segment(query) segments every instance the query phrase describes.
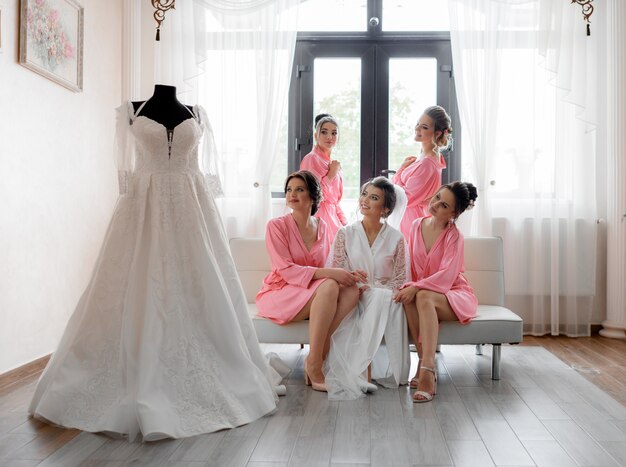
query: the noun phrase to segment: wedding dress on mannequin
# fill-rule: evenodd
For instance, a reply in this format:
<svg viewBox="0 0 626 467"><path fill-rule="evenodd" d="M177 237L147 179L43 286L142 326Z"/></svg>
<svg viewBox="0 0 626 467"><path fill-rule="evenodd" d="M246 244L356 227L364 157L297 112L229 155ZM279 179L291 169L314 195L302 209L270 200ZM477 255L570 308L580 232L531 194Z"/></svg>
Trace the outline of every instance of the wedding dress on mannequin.
<svg viewBox="0 0 626 467"><path fill-rule="evenodd" d="M205 111L196 105L187 116L170 129L127 102L117 110L117 130L121 192L90 282L69 322L59 346L41 377L29 409L33 416L61 426L153 440L168 437L179 438L242 425L274 411L277 403L276 389L282 378L269 365L259 346L214 197L220 190L212 131ZM203 163L199 161L199 144L203 146Z"/></svg>

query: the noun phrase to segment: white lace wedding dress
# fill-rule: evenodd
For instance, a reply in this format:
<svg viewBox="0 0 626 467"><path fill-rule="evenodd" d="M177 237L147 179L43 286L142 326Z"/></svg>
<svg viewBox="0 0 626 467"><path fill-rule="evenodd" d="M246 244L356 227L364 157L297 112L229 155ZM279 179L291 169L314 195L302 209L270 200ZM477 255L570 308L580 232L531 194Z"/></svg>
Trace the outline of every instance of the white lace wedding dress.
<svg viewBox="0 0 626 467"><path fill-rule="evenodd" d="M143 116L137 117L130 102L118 110L118 132L121 193L90 282L68 324L60 344L41 377L29 409L34 416L62 426L152 440L167 437L179 438L245 424L273 411L277 401L275 389L281 378L268 364L261 350L247 310L245 296L237 275L211 188L219 188L215 177L200 171L198 146L204 136L204 153L210 158L214 147L210 125L204 111L196 106L192 115L169 132L159 123Z"/></svg>

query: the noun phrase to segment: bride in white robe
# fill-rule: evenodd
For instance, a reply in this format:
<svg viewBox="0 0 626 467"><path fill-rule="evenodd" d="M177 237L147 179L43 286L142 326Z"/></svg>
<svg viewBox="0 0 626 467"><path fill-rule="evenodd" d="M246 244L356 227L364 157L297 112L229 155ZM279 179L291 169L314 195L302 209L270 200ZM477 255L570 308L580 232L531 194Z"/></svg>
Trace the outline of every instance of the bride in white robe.
<svg viewBox="0 0 626 467"><path fill-rule="evenodd" d="M367 274L368 284L360 284L362 292L358 305L344 320L332 336L330 349L325 366L325 381L330 399L339 400L355 399L375 390L376 386L367 382L367 368L372 362L372 379L384 387L394 388L401 384L407 384L410 367L410 358L407 326L402 304L394 301L394 296L409 277L406 247L403 234L382 220L393 211L396 199L393 183L383 177L376 177L362 187L359 206L363 219L340 229L336 236L327 263L328 267L340 267L350 270L364 270ZM383 336L385 345L381 346Z"/></svg>

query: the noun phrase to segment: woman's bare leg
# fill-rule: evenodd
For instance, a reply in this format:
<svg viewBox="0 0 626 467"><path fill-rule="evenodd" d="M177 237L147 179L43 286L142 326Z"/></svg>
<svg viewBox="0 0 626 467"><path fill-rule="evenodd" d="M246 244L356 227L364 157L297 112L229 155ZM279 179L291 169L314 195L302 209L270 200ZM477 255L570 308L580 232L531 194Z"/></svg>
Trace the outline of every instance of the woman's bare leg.
<svg viewBox="0 0 626 467"><path fill-rule="evenodd" d="M416 347L419 361L421 362L422 356L422 348L420 340L420 336L419 317L415 301L410 303L404 304L404 309L410 334L413 341ZM418 368L412 380L419 378L419 363Z"/></svg>
<svg viewBox="0 0 626 467"><path fill-rule="evenodd" d="M421 359L422 367L427 367L435 370L435 356L438 338L439 324L440 321L453 321L458 319L454 313L445 295L435 292L421 289L416 296L416 306L419 319L419 326L422 349L422 357ZM419 377L419 389L432 394L434 390L434 374L430 372L424 371Z"/></svg>
<svg viewBox="0 0 626 467"><path fill-rule="evenodd" d="M350 287L340 287L336 312L334 317L328 330L324 346L323 359L325 359L330 349L331 336L339 326L343 320L357 305L359 298L359 289L355 286Z"/></svg>
<svg viewBox="0 0 626 467"><path fill-rule="evenodd" d="M294 317L293 321L298 321L309 318L309 339L310 345L309 354L307 358L307 367L309 372L309 376L314 382L324 382L324 376L322 370L325 344L328 333L337 312L340 287L338 283L331 279L326 279L316 290L312 297L298 314Z"/></svg>

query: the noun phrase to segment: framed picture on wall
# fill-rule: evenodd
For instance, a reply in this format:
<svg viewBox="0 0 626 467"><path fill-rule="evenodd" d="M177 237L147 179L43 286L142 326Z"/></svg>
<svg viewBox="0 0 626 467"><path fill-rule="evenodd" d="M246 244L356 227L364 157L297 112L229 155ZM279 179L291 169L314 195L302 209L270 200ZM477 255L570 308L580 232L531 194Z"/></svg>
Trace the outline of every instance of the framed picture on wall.
<svg viewBox="0 0 626 467"><path fill-rule="evenodd" d="M20 21L20 35L19 60L22 65L76 92L83 91L83 43L84 11L82 6L73 0L21 0Z"/></svg>
<svg viewBox="0 0 626 467"><path fill-rule="evenodd" d="M2 32L3 27L2 20L2 9L3 5L0 1L0 53L2 53L2 49L3 45L2 40Z"/></svg>

